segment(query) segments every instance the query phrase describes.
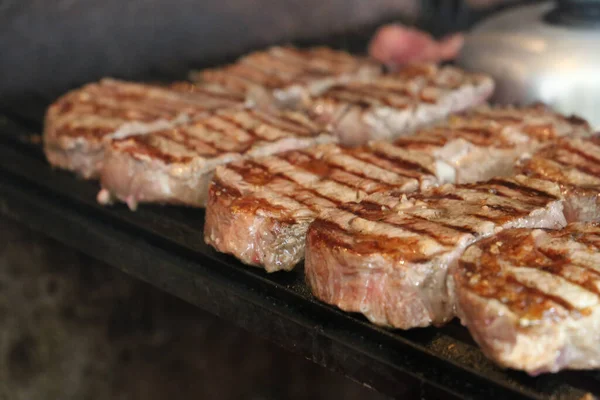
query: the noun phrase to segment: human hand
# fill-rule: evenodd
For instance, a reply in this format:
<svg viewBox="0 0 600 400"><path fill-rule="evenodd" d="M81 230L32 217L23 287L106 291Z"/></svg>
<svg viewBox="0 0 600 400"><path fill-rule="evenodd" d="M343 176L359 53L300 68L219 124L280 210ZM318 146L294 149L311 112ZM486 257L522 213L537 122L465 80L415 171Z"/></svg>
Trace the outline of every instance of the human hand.
<svg viewBox="0 0 600 400"><path fill-rule="evenodd" d="M369 46L369 54L377 60L387 65L392 67L412 62L439 62L454 59L458 54L464 43L464 36L461 34L455 34L442 39L438 41L428 34L428 33L400 25L387 25L380 28L373 37Z"/></svg>

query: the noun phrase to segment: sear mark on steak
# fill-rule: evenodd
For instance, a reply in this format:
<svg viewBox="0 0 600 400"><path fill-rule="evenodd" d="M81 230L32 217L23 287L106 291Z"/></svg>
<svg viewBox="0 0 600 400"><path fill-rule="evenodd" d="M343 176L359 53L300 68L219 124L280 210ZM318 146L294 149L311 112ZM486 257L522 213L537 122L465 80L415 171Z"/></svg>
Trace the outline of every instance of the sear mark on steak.
<svg viewBox="0 0 600 400"><path fill-rule="evenodd" d="M372 153L368 148L346 149L336 145L325 145L300 151L295 151L275 156L237 162L218 168L209 191L205 225L205 241L220 251L232 254L247 264L264 267L267 271L290 270L303 258L306 231L311 221L326 210L348 202L359 201L370 194L392 190L410 192L434 184L437 180L428 170L435 170L432 158L423 154L419 163L426 166L420 171L397 167L388 169L371 158Z"/></svg>
<svg viewBox="0 0 600 400"><path fill-rule="evenodd" d="M391 196L385 202L387 207L375 207L373 198L367 197L362 203L349 203L323 213L309 228L307 236L305 267L307 281L316 297L345 311L363 313L373 324L404 329L444 324L454 317L454 294L447 286L448 269L455 264L467 246L500 230L515 227L528 227L559 228L565 225L558 185L550 182L518 176L514 178L496 179L492 182L460 185L445 185L414 194ZM376 198L375 204L380 204L382 199Z"/></svg>
<svg viewBox="0 0 600 400"><path fill-rule="evenodd" d="M458 314L486 355L503 367L524 370L533 375L545 372L556 372L562 369L588 369L600 367L600 352L598 346L600 339L600 228L597 223L574 223L559 231L520 229L505 230L468 248L451 274L457 298Z"/></svg>
<svg viewBox="0 0 600 400"><path fill-rule="evenodd" d="M73 171L85 178L97 178L104 160L104 149L105 139L113 135L119 136L168 128L213 109L243 106L244 97L214 89L208 90L184 90L182 85L175 85L171 88L120 81L109 79L104 79L97 83L93 83L67 93L50 106L47 112L44 125L44 148L47 159L54 166Z"/></svg>
<svg viewBox="0 0 600 400"><path fill-rule="evenodd" d="M247 264L264 267L267 271L290 270L303 258L306 230L311 221L327 210L345 203L361 201L368 196L375 209L392 206L395 201L389 194L399 195L446 183L472 182L488 179L496 175L511 175L514 162L524 151L536 149L547 138L565 134L584 135L589 131L578 124L569 124L564 117L539 107L530 107L525 109L503 108L486 108L451 119L447 124L420 131L413 137L400 139L394 143L374 142L359 148L347 149L333 145L282 154L275 157L236 162L218 169L208 197L204 240L219 251L232 254ZM547 135L532 134L542 124ZM510 210L505 203L493 205L497 210Z"/></svg>
<svg viewBox="0 0 600 400"><path fill-rule="evenodd" d="M392 140L398 137L412 134L414 130L440 121L452 113L459 112L484 103L493 92L494 84L491 78L484 75L467 73L455 67L439 67L433 64L407 66L399 72L368 79L350 81L333 85L318 95L312 97L306 106L310 115L330 125L343 145L361 145L370 140Z"/></svg>
<svg viewBox="0 0 600 400"><path fill-rule="evenodd" d="M565 137L541 149L530 157L522 159L518 168L521 172L530 176L553 181L560 184L565 198L565 214L569 222L582 221L596 221L600 219L600 141L599 137L585 138L571 138Z"/></svg>
<svg viewBox="0 0 600 400"><path fill-rule="evenodd" d="M382 70L381 65L365 58L353 56L348 53L323 47L301 49L288 46L284 47L272 47L266 50L252 53L241 58L236 62L225 67L200 71L192 73L192 80L200 85L209 87L214 86L223 88L248 97L249 100L261 107L297 108L312 95L320 93L328 87L337 83L359 79L366 79L380 74Z"/></svg>
<svg viewBox="0 0 600 400"><path fill-rule="evenodd" d="M115 199L126 202L132 210L141 202L167 203L199 207L204 206L210 180L216 167L237 160L268 155L306 147L335 139L303 115L293 112L265 112L249 109L216 110L195 120L169 129L140 134L113 137L106 147L105 163L101 172L102 189L97 198L102 203L109 203Z"/></svg>

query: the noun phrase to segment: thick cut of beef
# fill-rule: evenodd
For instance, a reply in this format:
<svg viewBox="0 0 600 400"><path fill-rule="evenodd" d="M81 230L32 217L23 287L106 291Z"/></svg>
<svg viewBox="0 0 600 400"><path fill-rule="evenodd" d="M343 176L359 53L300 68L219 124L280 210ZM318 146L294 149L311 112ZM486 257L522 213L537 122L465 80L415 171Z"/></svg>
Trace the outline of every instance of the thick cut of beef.
<svg viewBox="0 0 600 400"><path fill-rule="evenodd" d="M440 121L452 113L463 111L485 102L492 93L494 87L493 80L487 75L466 73L454 67L438 67L433 64L407 66L398 73L385 75L367 80L357 80L332 86L319 95L312 98L307 106L310 114L330 125L342 144L349 145L361 145L370 140L391 140L411 133L416 129Z"/></svg>
<svg viewBox="0 0 600 400"><path fill-rule="evenodd" d="M446 122L427 129L420 130L411 136L403 137L395 141L395 147L413 151L425 152L435 158L436 162L445 167L445 172L450 178L444 182L467 183L481 181L497 176L507 176L514 175L514 164L523 154L533 152L540 146L554 139L566 136L577 137L585 137L590 135L591 130L586 122L575 117L568 118L551 110L542 104L519 108L511 107L493 107L483 106L462 114L449 117ZM393 150L383 142L378 142L370 145L384 152Z"/></svg>
<svg viewBox="0 0 600 400"><path fill-rule="evenodd" d="M303 49L288 47L274 47L246 55L233 64L220 68L203 70L192 74L192 80L202 85L222 87L234 92L248 96L250 100L261 105L290 108L296 108L311 96L319 93L334 84L352 80L368 78L380 74L382 70L381 65L365 58L353 56L345 52L322 47Z"/></svg>
<svg viewBox="0 0 600 400"><path fill-rule="evenodd" d="M243 105L244 97L215 89L197 88L193 90L184 90L184 86L177 86L173 88L133 83L108 79L104 79L97 83L92 83L64 95L49 107L46 115L44 131L44 149L48 160L54 166L73 171L86 178L97 178L103 163L105 139L110 136L138 132L147 132L158 129L163 129L213 109L239 106Z"/></svg>
<svg viewBox="0 0 600 400"><path fill-rule="evenodd" d="M101 172L102 189L98 196L100 203L109 203L116 199L126 202L132 210L141 202L169 203L200 207L204 206L208 185L216 167L236 160L262 156L298 149L325 142L331 142L335 139L302 114L291 112L268 113L251 109L217 110L191 122L167 129L141 134L115 135L107 145L104 165Z"/></svg>
<svg viewBox="0 0 600 400"><path fill-rule="evenodd" d="M206 213L205 240L219 251L232 254L247 264L264 267L268 271L289 270L303 258L306 232L309 223L326 210L346 202L357 201L376 192L393 191L407 193L445 183L474 182L512 171L515 159L525 152L534 149L546 140L565 134L584 135L588 132L587 125L570 121L539 106L522 109L504 108L482 109L477 112L454 118L446 125L418 132L414 137L403 138L393 144L385 142L372 142L368 146L352 149L329 146L249 161L241 161L217 169L214 182L210 189Z"/></svg>
<svg viewBox="0 0 600 400"><path fill-rule="evenodd" d="M558 184L519 176L512 179L494 179L487 182L467 185L446 185L410 195L374 195L359 203L349 203L324 213L309 227L306 248L305 271L308 283L316 297L345 311L362 313L372 322L379 325L404 329L444 324L454 317L453 293L447 286L448 270L458 259L467 246L500 230L515 227L529 227L558 228L565 225Z"/></svg>
<svg viewBox="0 0 600 400"><path fill-rule="evenodd" d="M530 176L550 180L560 184L565 198L565 214L569 222L600 220L600 138L596 136L591 138L564 138L546 146L520 162L519 171Z"/></svg>
<svg viewBox="0 0 600 400"><path fill-rule="evenodd" d="M465 251L452 275L457 296L458 314L486 355L502 366L523 370L533 375L545 372L556 372L562 369L588 369L600 367L600 248L600 228L597 223L575 223L560 231L517 229L506 230L470 247Z"/></svg>
<svg viewBox="0 0 600 400"><path fill-rule="evenodd" d="M309 224L325 210L347 202L358 201L370 194L393 189L408 192L437 183L435 161L426 155L399 151L393 156L381 157L367 149L347 149L334 145L326 145L299 151L295 151L275 156L237 162L218 168L209 190L204 235L206 242L222 252L232 254L246 264L263 267L269 272L292 269L303 258L306 232Z"/></svg>

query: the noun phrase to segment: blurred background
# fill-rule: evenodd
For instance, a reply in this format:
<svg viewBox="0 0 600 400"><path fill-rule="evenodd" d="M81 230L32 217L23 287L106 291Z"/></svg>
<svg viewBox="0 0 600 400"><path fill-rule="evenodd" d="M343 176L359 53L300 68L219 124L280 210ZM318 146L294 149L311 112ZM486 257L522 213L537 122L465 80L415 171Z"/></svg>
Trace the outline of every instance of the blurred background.
<svg viewBox="0 0 600 400"><path fill-rule="evenodd" d="M250 50L276 43L299 42L317 42L327 38L328 43L355 51L364 51L366 42L379 25L389 22L399 22L420 27L439 37L449 33L464 30L486 15L517 2L512 0L215 0L2 0L0 6L0 107L22 113L36 104L44 104L73 87L106 76L130 79L183 79L190 69L221 63ZM36 113L44 112L39 106Z"/></svg>
<svg viewBox="0 0 600 400"><path fill-rule="evenodd" d="M98 262L5 219L0 219L0 399L28 400L47 399L133 399L196 398L231 399L380 398L378 394L296 356L287 353L262 340ZM185 77L188 70L229 60L241 53L275 43L316 42L326 36L338 47L362 52L369 38L382 23L395 22L418 26L438 37L467 29L476 21L516 2L508 0L439 1L395 0L102 0L4 0L0 2L0 109L15 113L42 113L44 105L67 89L104 76L134 79L177 79Z"/></svg>

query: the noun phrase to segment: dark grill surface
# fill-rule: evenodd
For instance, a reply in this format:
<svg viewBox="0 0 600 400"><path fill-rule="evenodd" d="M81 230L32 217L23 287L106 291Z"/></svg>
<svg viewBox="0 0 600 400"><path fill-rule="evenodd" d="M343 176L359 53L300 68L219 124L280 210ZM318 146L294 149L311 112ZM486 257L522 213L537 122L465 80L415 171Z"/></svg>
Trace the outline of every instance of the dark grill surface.
<svg viewBox="0 0 600 400"><path fill-rule="evenodd" d="M46 105L40 103L21 110L20 115L0 116L0 212L48 235L119 268L137 277L303 356L394 398L441 399L580 399L589 393L600 393L600 372L567 372L533 378L518 372L501 370L487 360L471 339L467 331L456 321L443 328L417 329L405 332L381 329L370 324L362 317L345 313L313 299L304 281L302 267L290 273L267 274L258 269L244 266L231 257L217 253L205 244L203 238L204 210L143 205L137 212L131 212L123 205L103 207L96 203L97 183L81 180L66 172L51 169L43 157L39 134L41 130L40 110Z"/></svg>

